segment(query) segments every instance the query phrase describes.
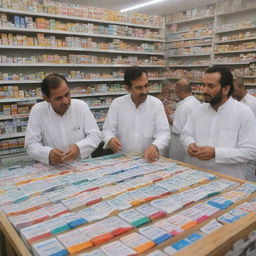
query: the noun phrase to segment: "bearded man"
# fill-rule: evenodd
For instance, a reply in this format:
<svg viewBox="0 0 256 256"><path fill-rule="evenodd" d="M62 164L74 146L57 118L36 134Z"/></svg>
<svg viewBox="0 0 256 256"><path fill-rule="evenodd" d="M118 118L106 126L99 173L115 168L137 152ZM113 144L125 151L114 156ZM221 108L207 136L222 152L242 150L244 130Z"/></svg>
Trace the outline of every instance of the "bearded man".
<svg viewBox="0 0 256 256"><path fill-rule="evenodd" d="M187 151L188 155L188 162L203 168L217 171L224 174L243 179L247 177L248 167L247 162L256 158L256 120L252 111L249 107L233 99L231 96L234 89L232 73L227 68L219 66L213 66L208 69L205 74L203 80L205 103L200 106L190 115L182 132L181 136L181 140Z"/></svg>

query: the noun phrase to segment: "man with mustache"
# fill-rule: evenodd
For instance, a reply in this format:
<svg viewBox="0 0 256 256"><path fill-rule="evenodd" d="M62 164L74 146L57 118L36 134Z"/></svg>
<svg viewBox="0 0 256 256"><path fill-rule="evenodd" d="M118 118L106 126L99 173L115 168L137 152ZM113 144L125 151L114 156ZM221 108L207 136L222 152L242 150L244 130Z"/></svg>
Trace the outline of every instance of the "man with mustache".
<svg viewBox="0 0 256 256"><path fill-rule="evenodd" d="M200 106L190 115L182 132L181 139L187 150L189 157L189 162L203 168L218 171L224 174L244 179L247 175L248 169L247 162L256 158L256 120L252 111L248 106L237 101L230 97L234 89L233 81L233 77L231 73L227 68L219 66L213 66L208 69L205 74L203 80L205 103Z"/></svg>
<svg viewBox="0 0 256 256"><path fill-rule="evenodd" d="M137 66L133 66L128 68L125 72L124 79L129 94L118 98L113 101L110 107L105 121L103 127L103 132L104 148L108 147L114 152L126 153L129 152L135 152L143 154L146 159L150 162L157 160L162 150L168 145L170 137L169 125L162 102L158 99L152 96L148 95L149 89L149 85L147 72L141 67Z"/></svg>
<svg viewBox="0 0 256 256"><path fill-rule="evenodd" d="M66 78L58 74L50 74L44 78L41 88L43 96L45 101L35 104L32 108L30 112L25 139L25 146L29 155L35 160L54 165L72 161L76 159L89 157L93 151L97 148L102 138L101 134L95 119L88 106L84 101L76 99L71 99L70 92Z"/></svg>

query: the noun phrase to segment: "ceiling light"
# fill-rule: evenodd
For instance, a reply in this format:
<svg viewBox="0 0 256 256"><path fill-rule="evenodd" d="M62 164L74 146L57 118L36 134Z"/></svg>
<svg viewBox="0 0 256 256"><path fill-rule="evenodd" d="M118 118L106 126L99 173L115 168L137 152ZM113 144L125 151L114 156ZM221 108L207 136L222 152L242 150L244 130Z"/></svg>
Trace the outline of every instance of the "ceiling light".
<svg viewBox="0 0 256 256"><path fill-rule="evenodd" d="M132 6L132 7L127 8L120 10L120 12L124 12L140 8L146 6L153 4L158 3L162 1L165 1L163 0L154 0L144 3Z"/></svg>

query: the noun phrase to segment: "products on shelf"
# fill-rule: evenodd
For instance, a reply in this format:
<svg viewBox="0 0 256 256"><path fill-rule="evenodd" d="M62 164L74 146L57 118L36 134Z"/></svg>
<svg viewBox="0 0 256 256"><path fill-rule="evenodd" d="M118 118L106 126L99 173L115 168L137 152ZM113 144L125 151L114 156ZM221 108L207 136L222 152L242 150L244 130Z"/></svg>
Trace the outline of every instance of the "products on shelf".
<svg viewBox="0 0 256 256"><path fill-rule="evenodd" d="M226 34L222 35L222 33L219 37L219 41L216 42L219 42L234 41L234 42L241 40L252 39L256 38L256 32L252 31L249 31L249 30L245 32L242 32L234 34Z"/></svg>
<svg viewBox="0 0 256 256"><path fill-rule="evenodd" d="M43 13L55 15L60 15L73 17L85 19L92 19L105 21L127 23L136 24L140 25L161 26L163 25L163 20L161 16L156 16L139 13L135 13L131 12L122 13L119 11L105 9L93 7L89 7L84 5L78 4L74 4L67 2L59 2L46 0L42 1L38 0L33 0L32 2L24 0L18 1L12 1L9 0L0 2L0 7L3 8L18 10L23 11L27 11L35 13Z"/></svg>
<svg viewBox="0 0 256 256"><path fill-rule="evenodd" d="M186 78L189 80L201 82L204 74L204 71L199 69L186 70L184 69L169 69L165 74L166 77L169 78L177 79Z"/></svg>
<svg viewBox="0 0 256 256"><path fill-rule="evenodd" d="M167 34L166 36L166 40L169 41L179 40L196 39L201 39L201 40L205 37L212 37L213 35L213 27L211 27L207 29L192 30L192 31L178 33L172 34Z"/></svg>
<svg viewBox="0 0 256 256"><path fill-rule="evenodd" d="M166 18L166 22L167 24L172 23L184 21L194 19L206 17L214 15L215 11L214 5L209 5L200 8L187 10L185 11L178 12L167 16Z"/></svg>
<svg viewBox="0 0 256 256"><path fill-rule="evenodd" d="M223 56L216 55L214 61L221 64L222 63L237 63L242 62L240 63L247 62L252 62L256 60L256 53L245 53L241 54L237 54L239 55L233 57Z"/></svg>
<svg viewBox="0 0 256 256"><path fill-rule="evenodd" d="M21 89L17 86L13 86L11 85L9 86L1 86L0 89L0 99L11 98L19 98L36 97L41 97L41 89L39 88L32 89L28 89L24 90L25 89Z"/></svg>
<svg viewBox="0 0 256 256"><path fill-rule="evenodd" d="M35 102L21 102L17 103L11 104L6 104L0 105L0 116L11 116L24 115L28 115L30 110Z"/></svg>
<svg viewBox="0 0 256 256"><path fill-rule="evenodd" d="M227 52L238 51L255 50L256 52L256 41L249 41L251 42L247 42L236 44L219 44L215 45L215 52Z"/></svg>
<svg viewBox="0 0 256 256"><path fill-rule="evenodd" d="M248 9L256 7L256 4L254 0L245 1L239 0L226 0L224 1L220 1L216 3L216 13L219 14L229 13L237 11L243 9Z"/></svg>
<svg viewBox="0 0 256 256"><path fill-rule="evenodd" d="M25 139L23 137L21 138L17 138L2 140L0 140L0 153L1 155L1 150L3 150L15 148L19 148L24 147L24 143Z"/></svg>
<svg viewBox="0 0 256 256"><path fill-rule="evenodd" d="M76 54L62 55L53 54L55 55L48 54L44 54L46 55L41 55L25 57L19 56L21 57L12 57L0 55L0 63L5 64L3 63L10 64L40 64L38 63L47 64L108 64L106 65L115 64L120 64L141 65L165 65L165 60L155 56L150 56L146 58L134 56L123 56L119 55L113 58L94 55L80 55Z"/></svg>
<svg viewBox="0 0 256 256"><path fill-rule="evenodd" d="M207 47L209 46L204 47L198 46L199 47L194 46L194 47L185 48L169 49L168 52L168 56L183 56L190 55L205 54L209 54L211 52L212 48L213 47Z"/></svg>
<svg viewBox="0 0 256 256"><path fill-rule="evenodd" d="M166 46L166 48L167 50L173 48L181 48L185 47L198 46L211 45L212 43L212 38L208 38L206 39L190 40L174 42L172 43L168 43Z"/></svg>
<svg viewBox="0 0 256 256"><path fill-rule="evenodd" d="M253 20L244 20L241 22L242 21L235 23L229 23L221 24L217 25L216 30L218 32L233 30L238 30L242 28L249 28L253 27L252 28L256 26L256 19L251 19Z"/></svg>
<svg viewBox="0 0 256 256"><path fill-rule="evenodd" d="M177 33L190 32L193 30L197 31L206 30L212 30L213 28L213 23L211 22L209 23L204 24L202 23L194 24L186 26L186 29L179 31L180 30L178 25L174 23L175 24L171 24L166 27L166 34L172 33L176 34ZM206 32L201 32L204 33Z"/></svg>
<svg viewBox="0 0 256 256"><path fill-rule="evenodd" d="M13 119L15 120L1 121L0 124L0 135L8 134L12 134L21 132L25 132L26 130L27 123L27 119Z"/></svg>

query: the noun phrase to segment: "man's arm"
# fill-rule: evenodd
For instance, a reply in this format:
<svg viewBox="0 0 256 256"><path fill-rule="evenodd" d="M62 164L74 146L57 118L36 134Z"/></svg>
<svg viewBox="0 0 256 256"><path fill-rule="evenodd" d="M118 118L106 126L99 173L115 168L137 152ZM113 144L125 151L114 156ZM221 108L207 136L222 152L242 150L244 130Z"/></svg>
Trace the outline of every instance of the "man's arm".
<svg viewBox="0 0 256 256"><path fill-rule="evenodd" d="M121 148L122 146L120 141L116 136L118 132L118 127L117 108L115 100L110 106L107 116L103 125L102 134L103 135L104 147L102 148L111 148L114 152L118 152Z"/></svg>
<svg viewBox="0 0 256 256"><path fill-rule="evenodd" d="M160 103L158 107L158 110L156 114L156 120L155 118L156 128L156 132L154 136L154 141L151 143L156 146L159 151L163 150L165 147L169 145L170 139L170 129L167 117L166 116L164 108L162 103Z"/></svg>
<svg viewBox="0 0 256 256"><path fill-rule="evenodd" d="M69 151L65 154L67 155L68 153L69 158L72 158L72 160L76 159L80 152L80 154L81 158L85 158L91 155L91 154L98 146L102 140L102 136L95 119L87 104L84 102L85 103L83 107L81 116L78 116L78 118L83 118L83 127L82 127L86 136L86 137L77 142L69 147ZM79 151L78 153L77 148L78 146Z"/></svg>
<svg viewBox="0 0 256 256"><path fill-rule="evenodd" d="M232 138L238 140L236 146L232 148L230 147L215 147L215 162L223 164L233 164L247 162L251 160L256 160L256 120L252 112L253 111L249 111L242 116L242 123L239 130L239 133L234 135L237 138Z"/></svg>
<svg viewBox="0 0 256 256"><path fill-rule="evenodd" d="M27 152L32 159L48 164L49 164L49 157L50 153L53 148L48 146L44 146L42 143L42 131L40 125L40 117L41 115L37 109L35 104L35 106L31 109L30 113L28 123L26 130L25 141L25 147L27 150Z"/></svg>

